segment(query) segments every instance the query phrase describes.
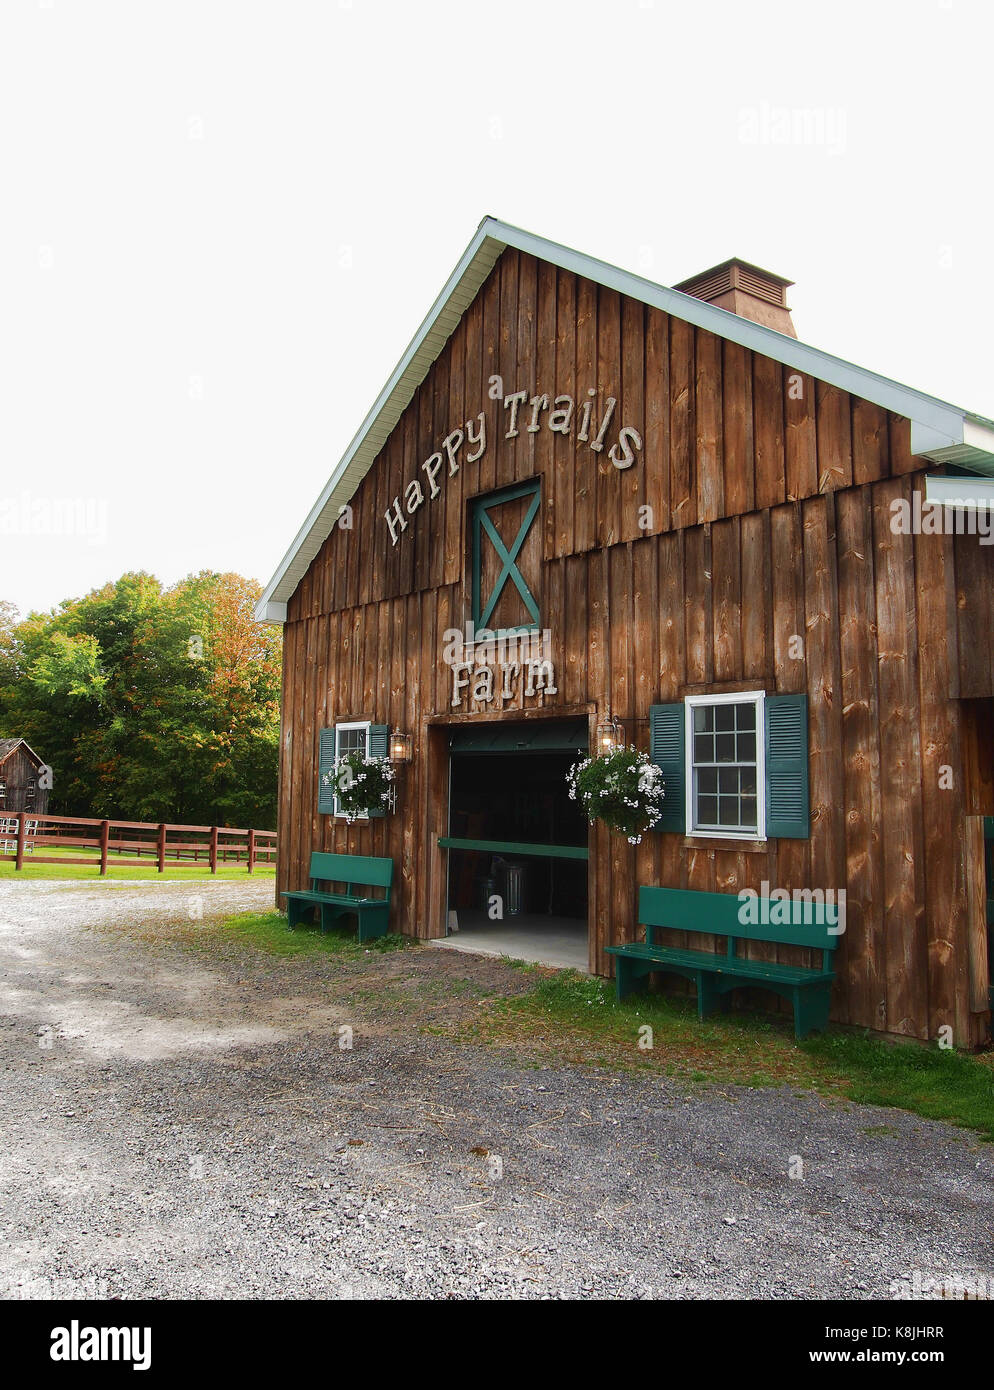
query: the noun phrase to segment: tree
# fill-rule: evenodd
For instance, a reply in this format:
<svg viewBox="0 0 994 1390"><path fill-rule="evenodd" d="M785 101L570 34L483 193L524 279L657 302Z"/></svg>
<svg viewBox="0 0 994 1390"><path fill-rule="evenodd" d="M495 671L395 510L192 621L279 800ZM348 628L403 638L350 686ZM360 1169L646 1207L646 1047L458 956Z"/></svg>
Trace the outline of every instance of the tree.
<svg viewBox="0 0 994 1390"><path fill-rule="evenodd" d="M0 735L24 735L53 769L52 811L179 823L238 824L269 828L275 824L282 636L278 629L257 623L252 611L260 586L237 575L202 572L164 590L154 576L135 572L46 614L33 613L19 623L10 605L0 608Z"/></svg>

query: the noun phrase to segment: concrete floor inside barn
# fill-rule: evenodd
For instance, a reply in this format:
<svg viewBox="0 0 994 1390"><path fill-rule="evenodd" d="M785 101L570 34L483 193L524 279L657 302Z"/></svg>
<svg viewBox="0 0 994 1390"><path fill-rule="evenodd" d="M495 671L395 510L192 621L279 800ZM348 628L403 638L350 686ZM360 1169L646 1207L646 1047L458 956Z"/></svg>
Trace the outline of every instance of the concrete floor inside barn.
<svg viewBox="0 0 994 1390"><path fill-rule="evenodd" d="M588 970L588 929L586 920L535 913L524 913L492 922L484 911L464 910L457 913L458 931L431 943L437 947L487 955L500 956L561 968L572 968L585 974Z"/></svg>

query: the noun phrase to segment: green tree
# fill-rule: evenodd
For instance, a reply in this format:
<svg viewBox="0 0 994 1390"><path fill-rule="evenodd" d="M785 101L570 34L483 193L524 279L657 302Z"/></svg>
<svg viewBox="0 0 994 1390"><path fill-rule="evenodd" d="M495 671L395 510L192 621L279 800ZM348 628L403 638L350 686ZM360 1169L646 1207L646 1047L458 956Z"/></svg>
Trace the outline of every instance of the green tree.
<svg viewBox="0 0 994 1390"><path fill-rule="evenodd" d="M252 617L259 586L237 575L203 572L164 590L154 576L135 572L46 614L33 613L21 623L6 609L0 609L0 735L22 734L53 768L52 811L179 823L238 824L269 828L275 824L278 754L281 633Z"/></svg>

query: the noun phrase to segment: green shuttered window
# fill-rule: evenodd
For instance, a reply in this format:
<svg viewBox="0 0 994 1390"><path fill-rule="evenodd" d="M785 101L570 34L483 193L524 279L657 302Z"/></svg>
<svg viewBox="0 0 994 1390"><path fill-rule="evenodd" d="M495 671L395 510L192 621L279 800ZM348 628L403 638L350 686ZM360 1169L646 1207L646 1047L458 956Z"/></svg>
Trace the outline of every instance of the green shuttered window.
<svg viewBox="0 0 994 1390"><path fill-rule="evenodd" d="M808 704L806 695L750 696L755 702L755 717L747 707L745 695L728 695L651 706L650 713L650 757L663 773L665 792L662 814L654 827L656 831L744 838L809 838L810 830L808 750Z"/></svg>
<svg viewBox="0 0 994 1390"><path fill-rule="evenodd" d="M363 751L367 757L386 759L389 751L389 726L360 721L342 724L321 730L319 735L318 814L337 815L339 811L332 787L324 782L325 775L333 769L337 758L353 751ZM369 813L371 818L385 816L384 809L376 809Z"/></svg>

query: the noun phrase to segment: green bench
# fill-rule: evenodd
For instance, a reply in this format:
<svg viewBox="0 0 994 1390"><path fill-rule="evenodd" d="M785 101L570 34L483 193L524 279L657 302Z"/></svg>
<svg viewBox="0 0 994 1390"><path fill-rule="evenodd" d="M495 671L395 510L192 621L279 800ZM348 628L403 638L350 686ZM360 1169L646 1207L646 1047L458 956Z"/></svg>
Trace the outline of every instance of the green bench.
<svg viewBox="0 0 994 1390"><path fill-rule="evenodd" d="M606 947L607 952L615 956L617 996L620 1003L632 990L637 980L654 972L679 974L696 982L699 1018L703 1020L717 1008L727 1006L726 993L740 986L758 986L775 991L793 1003L796 1039L802 1039L814 1030L826 1030L834 972L831 955L840 941L835 908L820 902L759 900L749 906L758 909L759 924L740 921L740 910L746 905L736 895L652 887L639 887L638 922L646 926L646 942ZM820 970L744 958L737 955L737 942L745 940L812 948L823 952ZM727 937L727 951L722 954L656 944L655 928ZM776 924L761 919L775 912Z"/></svg>
<svg viewBox="0 0 994 1390"><path fill-rule="evenodd" d="M313 852L310 859L310 888L280 893L288 902L288 924L291 929L319 912L321 930L325 931L340 916L354 912L358 919L358 942L386 935L388 928L390 895L394 865L392 858L370 857ZM355 889L384 888L385 897L373 897L355 892ZM345 892L327 891L328 885L345 884Z"/></svg>

